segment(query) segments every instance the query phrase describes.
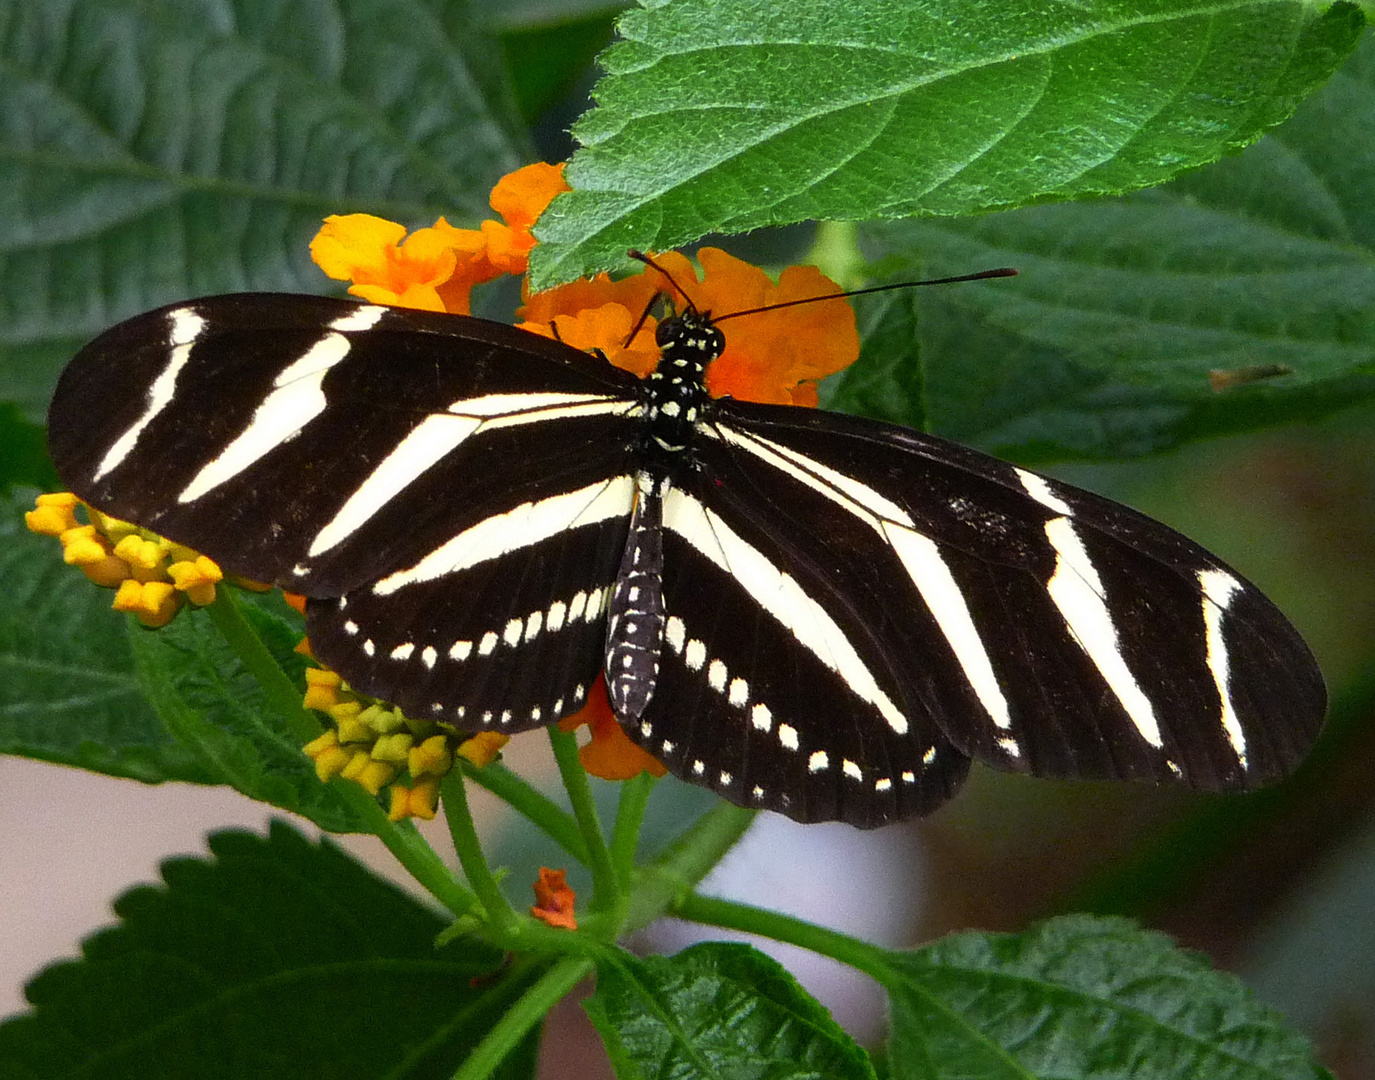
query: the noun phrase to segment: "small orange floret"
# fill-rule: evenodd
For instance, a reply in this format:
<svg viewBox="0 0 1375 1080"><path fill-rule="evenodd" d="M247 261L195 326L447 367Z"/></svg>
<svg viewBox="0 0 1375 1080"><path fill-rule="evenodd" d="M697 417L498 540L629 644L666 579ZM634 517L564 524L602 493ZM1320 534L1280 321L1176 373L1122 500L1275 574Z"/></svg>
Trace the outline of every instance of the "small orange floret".
<svg viewBox="0 0 1375 1080"><path fill-rule="evenodd" d="M592 739L579 749L579 760L585 771L591 775L610 781L628 780L647 770L656 778L666 775L666 767L630 739L614 716L607 696L604 678L599 677L589 693L587 702L581 710L559 721L560 730L573 731L583 724L588 724Z"/></svg>
<svg viewBox="0 0 1375 1080"><path fill-rule="evenodd" d="M531 909L531 915L551 926L573 930L578 929L574 912L575 892L566 884L566 871L540 867L539 878L533 885L537 903Z"/></svg>

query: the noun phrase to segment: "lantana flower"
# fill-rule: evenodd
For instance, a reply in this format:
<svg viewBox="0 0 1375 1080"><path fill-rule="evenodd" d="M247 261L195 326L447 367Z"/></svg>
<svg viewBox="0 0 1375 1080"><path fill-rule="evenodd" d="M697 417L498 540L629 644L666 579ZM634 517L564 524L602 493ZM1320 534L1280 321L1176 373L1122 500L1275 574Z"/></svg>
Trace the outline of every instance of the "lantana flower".
<svg viewBox="0 0 1375 1080"><path fill-rule="evenodd" d="M187 601L199 607L213 602L223 574L216 562L183 545L178 545L130 523L121 521L85 505L71 492L38 495L35 510L25 513L26 526L33 532L58 538L62 545L64 562L79 567L95 585L116 589L113 609L135 614L146 627L165 626ZM78 509L87 517L84 523L77 518Z"/></svg>

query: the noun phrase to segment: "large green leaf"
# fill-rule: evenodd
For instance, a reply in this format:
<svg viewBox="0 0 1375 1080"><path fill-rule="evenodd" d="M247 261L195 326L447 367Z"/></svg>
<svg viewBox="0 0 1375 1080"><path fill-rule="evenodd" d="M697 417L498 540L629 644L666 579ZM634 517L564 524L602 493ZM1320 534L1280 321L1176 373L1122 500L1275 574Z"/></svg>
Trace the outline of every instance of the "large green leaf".
<svg viewBox="0 0 1375 1080"><path fill-rule="evenodd" d="M213 764L172 737L143 696L129 643L129 618L110 609L111 591L94 587L79 570L63 564L57 540L25 531L21 516L32 500L0 499L0 702L0 752L26 756L150 782L174 779L214 784L221 779Z"/></svg>
<svg viewBox="0 0 1375 1080"><path fill-rule="evenodd" d="M58 367L84 342L121 317L185 296L245 289L321 289L327 281L309 262L308 240L327 214L366 210L414 225L442 215L485 217L488 188L527 154L498 64L500 51L467 16L465 4L448 0L147 0L0 0L0 326L0 399L16 400L33 420L40 418Z"/></svg>
<svg viewBox="0 0 1375 1080"><path fill-rule="evenodd" d="M434 948L443 920L324 841L316 846L278 822L267 839L231 831L210 838L214 861L179 859L163 864L164 887L138 887L115 902L120 924L85 941L82 960L53 965L26 988L34 1010L0 1025L0 1073L8 1077L194 1080L231 1077L374 1079L378 1077L446 1078L540 972L538 963L504 964L502 952L468 938ZM530 1044L517 1051L526 1076L532 1075Z"/></svg>
<svg viewBox="0 0 1375 1080"><path fill-rule="evenodd" d="M1318 416L1375 395L1375 151L1375 37L1368 37L1347 65L1279 130L1242 153L1159 188L1123 199L1031 208L978 218L915 222L865 228L869 249L894 261L898 276L940 275L1008 264L1022 270L1019 279L920 290L917 298L930 428L1024 462L1078 456L1117 457L1165 448L1189 439ZM1270 371L1270 378L1215 391L1209 372ZM899 378L867 366L899 366L894 356L867 356L845 379ZM894 411L848 396L842 383L838 404L893 418Z"/></svg>
<svg viewBox="0 0 1375 1080"><path fill-rule="evenodd" d="M1329 1074L1314 1062L1308 1042L1284 1028L1278 1014L1257 1002L1236 978L1212 970L1202 957L1177 950L1164 936L1143 931L1124 920L1067 916L1020 935L966 933L913 952L887 954L893 974L884 980L892 1005L888 1062L892 1080L977 1076L986 1080L1026 1080L1036 1076L1058 1080L1220 1078L1231 1080L1316 1080Z"/></svg>
<svg viewBox="0 0 1375 1080"><path fill-rule="evenodd" d="M705 943L671 956L637 960L624 952L608 953L599 960L596 993L584 1003L603 1038L620 1080L671 1076L683 1080L715 1078L774 1080L872 1080L874 1073L865 1053L778 963L747 944Z"/></svg>
<svg viewBox="0 0 1375 1080"><path fill-rule="evenodd" d="M299 739L291 735L287 719L274 711L268 696L203 610L189 609L180 613L168 626L151 631L130 624L130 639L141 688L173 736L213 767L218 778L248 796L300 814L331 832L367 831L333 785L320 783ZM302 635L299 619L277 597L275 612L251 602L242 604L243 615L285 672L303 689L305 659L294 651Z"/></svg>
<svg viewBox="0 0 1375 1080"><path fill-rule="evenodd" d="M271 711L261 687L250 677L204 611L185 609L166 627L151 631L110 608L113 592L92 585L79 570L63 564L57 540L24 531L19 502L0 499L0 579L4 584L4 604L0 606L0 752L78 766L102 773L153 782L173 780L230 784L251 797L306 816L325 829L340 832L360 830L360 823L334 787L320 784L298 740L288 735L285 720ZM304 659L293 651L302 634L298 620L277 597L241 601L247 619L287 673L300 680Z"/></svg>
<svg viewBox="0 0 1375 1080"><path fill-rule="evenodd" d="M957 214L1141 188L1239 149L1288 116L1303 97L1332 73L1359 38L1364 16L1354 5L1275 0L1113 0L1090 5L944 0L909 6L878 0L795 0L783 5L752 0L676 0L629 13L619 23L623 39L600 58L607 73L595 92L597 107L574 128L582 144L567 172L575 191L559 198L541 220L532 268L537 287L622 264L627 246L669 249L711 232L729 233L811 219L861 220Z"/></svg>

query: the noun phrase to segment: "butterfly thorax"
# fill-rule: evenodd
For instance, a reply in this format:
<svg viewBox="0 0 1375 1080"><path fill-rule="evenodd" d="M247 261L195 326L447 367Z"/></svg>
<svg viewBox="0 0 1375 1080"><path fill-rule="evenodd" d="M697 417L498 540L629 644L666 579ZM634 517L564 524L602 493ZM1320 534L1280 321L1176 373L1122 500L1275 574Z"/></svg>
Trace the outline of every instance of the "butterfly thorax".
<svg viewBox="0 0 1375 1080"><path fill-rule="evenodd" d="M709 313L691 310L661 320L656 331L656 343L662 352L656 369L645 382L645 445L653 456L667 455L670 460L677 459L688 448L694 427L708 396L704 380L707 367L724 349L724 336L713 324Z"/></svg>

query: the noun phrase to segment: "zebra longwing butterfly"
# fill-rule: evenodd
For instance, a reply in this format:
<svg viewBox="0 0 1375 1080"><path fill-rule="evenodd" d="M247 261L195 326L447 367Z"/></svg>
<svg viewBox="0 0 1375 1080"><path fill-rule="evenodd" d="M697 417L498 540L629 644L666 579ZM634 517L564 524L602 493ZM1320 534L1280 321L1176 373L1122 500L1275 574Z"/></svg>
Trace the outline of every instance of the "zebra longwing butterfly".
<svg viewBox="0 0 1375 1080"><path fill-rule="evenodd" d="M949 442L885 423L810 409L708 397L703 374L724 344L711 316L692 307L658 324L659 367L645 381L561 342L481 319L310 296L244 293L169 306L118 324L84 348L63 373L49 413L50 450L63 481L93 506L207 553L229 571L308 595L307 629L315 653L361 691L466 730L525 731L578 710L602 669L623 729L677 775L745 806L769 808L801 821L841 820L866 828L931 810L952 796L974 760L1047 777L1156 779L1208 790L1254 787L1290 771L1322 727L1326 691L1312 656L1294 629L1263 594L1195 543L1126 507Z"/></svg>

